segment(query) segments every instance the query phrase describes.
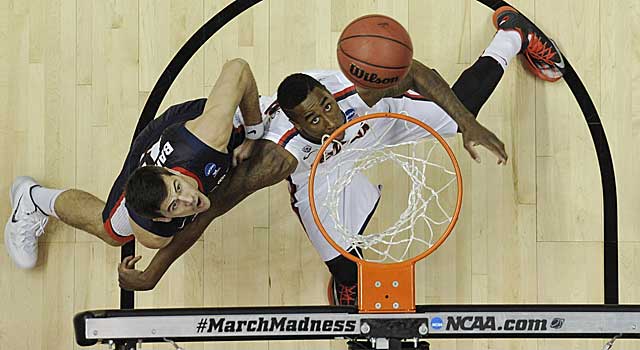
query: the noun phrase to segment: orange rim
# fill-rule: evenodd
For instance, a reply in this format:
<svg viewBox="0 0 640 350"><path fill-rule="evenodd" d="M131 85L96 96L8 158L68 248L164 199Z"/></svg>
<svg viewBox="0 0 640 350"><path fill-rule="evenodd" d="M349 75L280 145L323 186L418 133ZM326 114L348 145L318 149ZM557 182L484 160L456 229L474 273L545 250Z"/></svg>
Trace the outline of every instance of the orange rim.
<svg viewBox="0 0 640 350"><path fill-rule="evenodd" d="M452 150L443 137L432 128L423 122L410 116L394 113L376 113L355 118L346 123L333 132L323 144L316 156L312 165L309 180L308 191L311 211L315 222L321 232L330 245L348 259L357 263L377 265L403 265L414 264L418 261L428 256L441 246L450 234L456 223L461 209L462 199L462 181L461 172L456 158ZM445 149L451 160L456 174L456 180L458 188L457 201L454 213L451 221L442 235L433 245L422 253L405 261L388 264L376 262L371 262L361 259L354 255L350 254L336 243L329 235L324 227L317 214L314 192L314 182L317 168L326 149L336 137L348 128L355 124L371 119L379 119L381 118L392 118L404 120L418 125L434 136Z"/></svg>
<svg viewBox="0 0 640 350"><path fill-rule="evenodd" d="M388 313L415 312L415 263L432 253L441 246L451 233L458 219L462 201L462 178L458 163L453 152L442 136L430 127L421 121L408 116L394 113L377 113L356 118L346 123L333 132L321 147L313 162L309 178L308 191L311 210L315 223L328 243L343 256L357 264L358 268L358 308L360 313ZM314 194L314 187L316 171L326 149L337 136L353 125L366 120L380 118L394 118L404 120L418 125L433 135L444 148L452 161L455 170L458 189L456 206L451 221L442 235L433 245L419 255L404 261L386 264L378 262L370 262L348 253L331 238L322 224L317 213Z"/></svg>

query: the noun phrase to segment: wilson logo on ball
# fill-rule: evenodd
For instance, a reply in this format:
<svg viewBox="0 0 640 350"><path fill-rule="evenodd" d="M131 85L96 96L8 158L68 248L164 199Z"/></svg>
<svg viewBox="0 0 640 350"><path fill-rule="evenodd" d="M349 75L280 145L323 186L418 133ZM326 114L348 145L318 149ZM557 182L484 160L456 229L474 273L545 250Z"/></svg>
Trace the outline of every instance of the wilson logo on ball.
<svg viewBox="0 0 640 350"><path fill-rule="evenodd" d="M352 63L349 68L349 72L354 78L375 84L389 85L395 83L399 81L399 76L392 77L388 78L381 78L375 73L371 73L367 72L363 69Z"/></svg>
<svg viewBox="0 0 640 350"><path fill-rule="evenodd" d="M357 86L374 89L386 89L399 83L408 73L412 64L413 48L409 34L396 20L387 16L376 14L370 14L356 19L346 26L339 37L336 53L339 67L344 75Z"/></svg>

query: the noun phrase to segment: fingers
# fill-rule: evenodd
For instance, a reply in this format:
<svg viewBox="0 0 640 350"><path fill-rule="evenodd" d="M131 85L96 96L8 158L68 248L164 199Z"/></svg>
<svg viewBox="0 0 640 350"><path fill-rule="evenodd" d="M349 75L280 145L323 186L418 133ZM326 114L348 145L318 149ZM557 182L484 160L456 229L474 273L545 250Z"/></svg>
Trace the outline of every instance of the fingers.
<svg viewBox="0 0 640 350"><path fill-rule="evenodd" d="M237 167L238 163L239 154L239 150L237 147L233 152L232 163L232 167Z"/></svg>
<svg viewBox="0 0 640 350"><path fill-rule="evenodd" d="M493 153L498 157L498 164L501 164L506 165L508 158L508 154L506 153L505 146L503 142L496 138L492 139L492 143L494 147Z"/></svg>
<svg viewBox="0 0 640 350"><path fill-rule="evenodd" d="M135 268L135 264L142 259L142 256L128 256L123 259L121 263L119 264L118 269L119 272L123 272L124 270L131 269Z"/></svg>
<svg viewBox="0 0 640 350"><path fill-rule="evenodd" d="M142 256L136 256L136 257L130 260L127 264L127 268L131 269L135 268L135 264L142 259Z"/></svg>
<svg viewBox="0 0 640 350"><path fill-rule="evenodd" d="M241 163L248 159L251 153L251 151L246 149L241 146L240 147L235 149L234 152L232 160L232 167L236 167Z"/></svg>
<svg viewBox="0 0 640 350"><path fill-rule="evenodd" d="M491 151L498 159L497 164L506 164L507 160L508 160L508 156L506 152L504 143L500 140L494 135L492 134L487 143L485 147Z"/></svg>
<svg viewBox="0 0 640 350"><path fill-rule="evenodd" d="M478 163L481 163L481 160L479 155L477 151L474 147L477 145L475 142L469 142L471 141L467 142L464 142L464 147L469 153L473 160L474 160Z"/></svg>
<svg viewBox="0 0 640 350"><path fill-rule="evenodd" d="M118 272L121 273L125 270L126 270L126 266L128 261L129 261L134 257L132 256L126 256L118 265Z"/></svg>
<svg viewBox="0 0 640 350"><path fill-rule="evenodd" d="M464 140L464 145L465 149L469 152L471 156L476 162L480 163L480 157L475 147L479 144L486 148L498 158L497 164L505 165L508 159L508 156L506 152L504 143L500 140L493 134L489 132L488 134L483 135L483 137L475 138L477 137L470 137L469 136L470 140Z"/></svg>

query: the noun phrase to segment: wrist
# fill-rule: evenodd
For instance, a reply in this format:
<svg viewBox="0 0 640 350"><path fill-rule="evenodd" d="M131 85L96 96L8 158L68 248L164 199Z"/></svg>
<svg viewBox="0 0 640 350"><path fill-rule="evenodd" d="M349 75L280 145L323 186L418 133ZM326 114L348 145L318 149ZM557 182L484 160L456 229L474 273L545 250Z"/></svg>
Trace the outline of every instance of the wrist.
<svg viewBox="0 0 640 350"><path fill-rule="evenodd" d="M467 112L467 113L462 114L461 118L458 118L456 121L461 132L463 132L468 129L472 127L475 124L477 124L477 120L475 118L471 113Z"/></svg>
<svg viewBox="0 0 640 350"><path fill-rule="evenodd" d="M140 279L142 280L144 286L144 290L152 290L156 285L159 279L158 279L154 277L152 272L146 270L141 273Z"/></svg>
<svg viewBox="0 0 640 350"><path fill-rule="evenodd" d="M264 124L265 123L260 122L260 123L253 125L245 125L245 136L247 139L254 140L260 139L264 134L265 129Z"/></svg>

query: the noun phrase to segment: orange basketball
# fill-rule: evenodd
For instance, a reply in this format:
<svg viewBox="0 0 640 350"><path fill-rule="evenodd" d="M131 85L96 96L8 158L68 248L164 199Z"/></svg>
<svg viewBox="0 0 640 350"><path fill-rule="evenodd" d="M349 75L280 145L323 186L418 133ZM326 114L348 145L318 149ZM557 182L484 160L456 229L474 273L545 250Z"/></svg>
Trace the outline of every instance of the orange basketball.
<svg viewBox="0 0 640 350"><path fill-rule="evenodd" d="M387 88L399 82L407 73L412 62L413 48L409 34L400 23L389 17L375 14L363 16L352 21L343 31L338 41L337 54L339 66L348 79L358 86L377 89Z"/></svg>

